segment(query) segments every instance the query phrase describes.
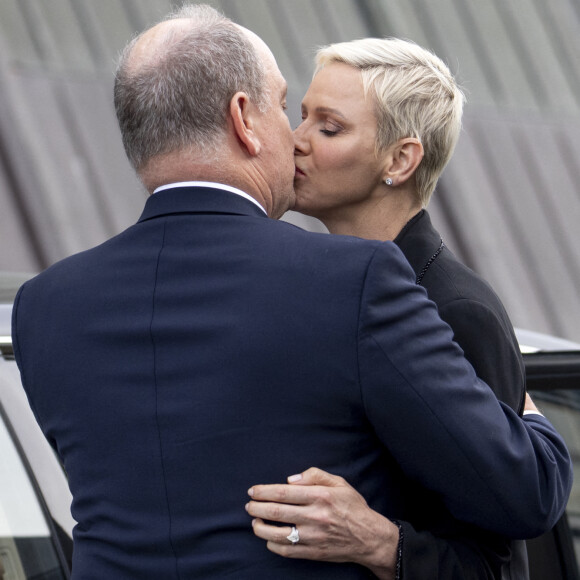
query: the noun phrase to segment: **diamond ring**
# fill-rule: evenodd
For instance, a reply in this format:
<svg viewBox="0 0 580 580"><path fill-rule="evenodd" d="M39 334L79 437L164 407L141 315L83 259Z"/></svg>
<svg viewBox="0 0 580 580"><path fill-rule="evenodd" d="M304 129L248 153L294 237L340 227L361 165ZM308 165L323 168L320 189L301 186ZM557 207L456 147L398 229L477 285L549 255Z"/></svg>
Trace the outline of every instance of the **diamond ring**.
<svg viewBox="0 0 580 580"><path fill-rule="evenodd" d="M298 543L300 539L299 533L296 527L292 525L292 529L291 533L286 538L294 545Z"/></svg>

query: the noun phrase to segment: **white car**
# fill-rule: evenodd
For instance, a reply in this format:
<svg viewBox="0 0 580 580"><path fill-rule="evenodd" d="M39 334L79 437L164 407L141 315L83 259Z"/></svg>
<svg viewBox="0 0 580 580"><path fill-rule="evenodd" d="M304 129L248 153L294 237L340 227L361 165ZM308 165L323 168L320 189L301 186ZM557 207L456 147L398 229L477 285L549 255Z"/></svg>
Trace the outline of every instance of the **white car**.
<svg viewBox="0 0 580 580"><path fill-rule="evenodd" d="M74 522L70 514L71 497L65 474L54 452L47 442L35 421L20 383L19 372L13 359L10 335L11 302L15 289L6 288L6 278L0 286L0 565L0 580L25 580L31 578L47 580L69 579L72 554L72 530ZM13 282L21 282L21 277L12 276Z"/></svg>

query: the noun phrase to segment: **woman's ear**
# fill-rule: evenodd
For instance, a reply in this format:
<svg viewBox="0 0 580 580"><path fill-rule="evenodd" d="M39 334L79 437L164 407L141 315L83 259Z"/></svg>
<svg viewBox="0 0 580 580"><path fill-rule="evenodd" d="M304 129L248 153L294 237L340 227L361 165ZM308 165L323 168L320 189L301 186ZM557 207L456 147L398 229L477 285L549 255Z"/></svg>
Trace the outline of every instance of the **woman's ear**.
<svg viewBox="0 0 580 580"><path fill-rule="evenodd" d="M261 148L261 142L256 133L256 115L258 111L245 92L238 92L231 98L229 111L235 134L242 145L252 157L259 155Z"/></svg>
<svg viewBox="0 0 580 580"><path fill-rule="evenodd" d="M393 185L400 185L408 180L414 174L424 155L423 147L420 141L415 138L404 138L395 143L390 150L388 157L387 165L384 172L383 180L390 179Z"/></svg>

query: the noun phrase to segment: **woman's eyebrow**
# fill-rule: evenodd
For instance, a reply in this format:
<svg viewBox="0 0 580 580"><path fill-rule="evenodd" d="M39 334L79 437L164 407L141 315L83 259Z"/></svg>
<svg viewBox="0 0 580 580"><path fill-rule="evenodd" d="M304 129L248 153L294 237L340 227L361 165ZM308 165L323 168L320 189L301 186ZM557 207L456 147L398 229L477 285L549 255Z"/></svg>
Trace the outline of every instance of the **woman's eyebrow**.
<svg viewBox="0 0 580 580"><path fill-rule="evenodd" d="M330 113L335 115L341 118L346 120L345 116L342 112L337 109L330 107L321 106L315 108L315 112L318 114Z"/></svg>

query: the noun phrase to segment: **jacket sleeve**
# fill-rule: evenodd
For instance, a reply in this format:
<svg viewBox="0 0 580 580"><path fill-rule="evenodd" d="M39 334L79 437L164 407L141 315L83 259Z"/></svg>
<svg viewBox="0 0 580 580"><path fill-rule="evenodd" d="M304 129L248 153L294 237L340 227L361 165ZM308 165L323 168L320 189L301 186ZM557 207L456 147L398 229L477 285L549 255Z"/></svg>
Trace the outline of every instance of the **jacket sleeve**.
<svg viewBox="0 0 580 580"><path fill-rule="evenodd" d="M447 580L492 580L502 577L502 567L511 557L510 543L504 538L492 534L473 531L472 533L461 531L461 537L443 537L427 531L418 531L409 522L399 522L402 541L398 580L439 580L443 578Z"/></svg>
<svg viewBox="0 0 580 580"><path fill-rule="evenodd" d="M427 299L423 289L415 285L412 274L401 252L390 243L377 249L369 265L362 295L359 317L359 370L362 395L367 415L381 440L409 478L440 496L453 517L511 538L525 538L539 535L552 527L564 511L571 487L572 475L570 456L562 439L543 416L527 416L523 420L508 406L499 402L489 387L478 379L458 346L453 342L451 328L440 320L435 305Z"/></svg>
<svg viewBox="0 0 580 580"><path fill-rule="evenodd" d="M400 580L419 578L423 580L437 580L441 578L461 580L491 580L502 577L506 570L527 577L527 556L523 541L511 541L504 537L472 526L464 525L456 520L447 521L447 526L442 526L436 514L436 519L418 527L406 522L401 522L404 538L400 553ZM460 298L438 306L439 315L452 329L454 338L475 370L476 375L490 386L497 398L507 404L521 415L525 393L525 370L519 347L507 315L497 310L501 305L490 305L482 301ZM431 514L431 505L427 499L427 505L419 504L423 497L419 497L417 502L420 513ZM410 516L411 523L418 523Z"/></svg>
<svg viewBox="0 0 580 580"><path fill-rule="evenodd" d="M439 315L452 329L455 341L462 349L466 358L474 368L476 375L492 389L498 399L507 404L521 415L523 410L525 394L525 369L517 340L514 334L506 314L503 321L498 318L498 313L486 304L470 299L452 300L439 308Z"/></svg>

